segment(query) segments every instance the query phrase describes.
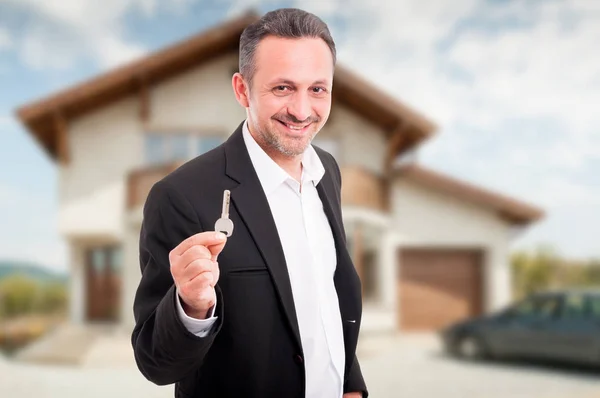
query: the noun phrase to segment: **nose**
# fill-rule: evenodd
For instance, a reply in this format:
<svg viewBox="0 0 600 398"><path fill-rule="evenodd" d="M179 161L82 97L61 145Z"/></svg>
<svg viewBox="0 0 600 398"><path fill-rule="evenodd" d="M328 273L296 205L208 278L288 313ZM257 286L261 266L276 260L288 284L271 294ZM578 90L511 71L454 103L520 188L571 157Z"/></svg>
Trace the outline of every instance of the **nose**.
<svg viewBox="0 0 600 398"><path fill-rule="evenodd" d="M309 96L306 94L297 93L297 94L293 96L288 106L288 113L293 116L299 121L303 121L307 119L311 116L312 110L312 105Z"/></svg>

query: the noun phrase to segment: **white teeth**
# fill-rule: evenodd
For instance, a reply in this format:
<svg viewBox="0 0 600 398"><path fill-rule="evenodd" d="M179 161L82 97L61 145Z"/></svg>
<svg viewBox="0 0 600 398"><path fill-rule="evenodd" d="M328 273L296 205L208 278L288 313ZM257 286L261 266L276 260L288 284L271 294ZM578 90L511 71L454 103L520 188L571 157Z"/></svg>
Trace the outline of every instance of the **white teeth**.
<svg viewBox="0 0 600 398"><path fill-rule="evenodd" d="M296 126L292 126L288 124L286 124L287 127L293 130L302 130L305 126L298 127Z"/></svg>

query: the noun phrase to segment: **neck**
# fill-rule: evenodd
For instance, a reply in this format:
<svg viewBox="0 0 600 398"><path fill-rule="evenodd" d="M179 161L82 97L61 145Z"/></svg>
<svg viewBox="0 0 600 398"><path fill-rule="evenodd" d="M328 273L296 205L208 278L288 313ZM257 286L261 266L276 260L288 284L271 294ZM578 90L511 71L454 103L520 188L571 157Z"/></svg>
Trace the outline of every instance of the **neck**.
<svg viewBox="0 0 600 398"><path fill-rule="evenodd" d="M299 182L301 181L302 167L301 160L301 156L292 157L292 158L284 156L276 156L276 154L272 154L267 152L272 159L294 179Z"/></svg>

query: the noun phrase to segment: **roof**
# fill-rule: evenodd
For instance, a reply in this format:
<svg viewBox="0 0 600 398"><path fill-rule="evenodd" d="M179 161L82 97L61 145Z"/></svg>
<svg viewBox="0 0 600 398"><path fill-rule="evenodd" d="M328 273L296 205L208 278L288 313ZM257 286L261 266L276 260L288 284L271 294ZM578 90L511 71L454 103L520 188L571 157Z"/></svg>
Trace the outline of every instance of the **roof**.
<svg viewBox="0 0 600 398"><path fill-rule="evenodd" d="M457 179L417 164L411 164L398 167L394 172L394 176L399 176L423 186L452 196L483 207L489 208L495 211L504 219L513 224L522 225L528 224L540 220L545 215L543 210L530 204L525 203L514 198L509 197Z"/></svg>
<svg viewBox="0 0 600 398"><path fill-rule="evenodd" d="M40 99L20 106L16 112L19 119L52 157L56 159L64 142L64 134L61 132L67 122L118 99L138 93L148 85L153 85L217 57L233 51L237 51L239 47L239 38L245 27L258 20L259 16L253 12L249 12L239 17L226 21L194 36L122 66ZM334 80L333 101L344 103L356 112L380 126L391 135L403 135L402 139L393 139L392 156L417 145L435 132L436 126L424 117L338 64L335 71Z"/></svg>

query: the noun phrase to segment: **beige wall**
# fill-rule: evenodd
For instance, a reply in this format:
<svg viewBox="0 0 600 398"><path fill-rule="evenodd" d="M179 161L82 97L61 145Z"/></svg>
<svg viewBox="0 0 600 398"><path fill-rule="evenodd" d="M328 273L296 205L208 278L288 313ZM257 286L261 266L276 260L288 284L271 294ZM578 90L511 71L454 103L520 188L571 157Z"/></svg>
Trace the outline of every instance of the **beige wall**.
<svg viewBox="0 0 600 398"><path fill-rule="evenodd" d="M231 84L232 70L237 67L237 54L231 54L220 58L171 79L152 89L152 118L150 128L174 128L181 127L221 133L228 137L246 117L245 110L236 101Z"/></svg>
<svg viewBox="0 0 600 398"><path fill-rule="evenodd" d="M385 304L396 316L397 292L397 250L403 246L412 247L416 246L425 247L446 246L470 248L480 248L485 251L484 268L483 307L485 311L491 311L506 305L510 300L511 286L509 260L509 247L510 227L491 211L470 205L466 202L425 189L411 182L405 181L400 178L395 183L392 190L393 230L386 238L385 263L392 265L382 270L382 278Z"/></svg>
<svg viewBox="0 0 600 398"><path fill-rule="evenodd" d="M332 109L331 116L323 129L315 139L317 146L319 138L334 138L339 140L339 155L337 159L341 166L359 166L363 167L367 170L380 174L383 172L383 161L385 157L386 149L386 140L381 129L341 104L335 104Z"/></svg>
<svg viewBox="0 0 600 398"><path fill-rule="evenodd" d="M137 119L137 102L133 99L124 99L72 123L69 130L69 141L71 160L69 165L60 167L59 176L59 228L62 235L69 238L100 235L120 238L122 230L121 221L124 207L125 185L125 176L127 172L140 164L142 155L141 127Z"/></svg>

